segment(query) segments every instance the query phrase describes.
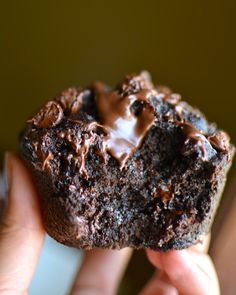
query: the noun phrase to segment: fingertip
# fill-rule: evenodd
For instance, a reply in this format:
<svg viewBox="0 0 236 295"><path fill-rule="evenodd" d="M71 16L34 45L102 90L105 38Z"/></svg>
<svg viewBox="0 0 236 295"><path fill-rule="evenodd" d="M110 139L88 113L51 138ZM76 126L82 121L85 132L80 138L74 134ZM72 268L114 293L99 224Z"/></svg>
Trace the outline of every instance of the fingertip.
<svg viewBox="0 0 236 295"><path fill-rule="evenodd" d="M193 266L191 255L190 255L188 250L186 249L182 249L184 250L170 250L162 255L161 258L161 263L164 271L169 275L176 277L182 276L184 270L187 274L187 271L191 271L194 265Z"/></svg>
<svg viewBox="0 0 236 295"><path fill-rule="evenodd" d="M169 267L171 268L183 263L184 260L188 260L189 259L189 255L187 251L188 250L169 250L166 252L161 252L150 250L146 250L147 256L150 262L156 267L161 270L167 270L165 269Z"/></svg>
<svg viewBox="0 0 236 295"><path fill-rule="evenodd" d="M116 294L117 287L130 259L133 252L131 248L125 248L121 250L97 249L86 251L84 260L78 274L71 291L70 294Z"/></svg>
<svg viewBox="0 0 236 295"><path fill-rule="evenodd" d="M210 259L199 259L199 263L195 260L193 252L187 248L183 250L172 250L168 252L161 256L161 263L163 267L163 271L165 272L172 283L178 290L184 294L188 294L194 290L196 290L196 294L211 294L207 291L208 286L211 285L213 290L215 290L213 294L218 294L219 290L217 276L213 276L214 272L214 267L210 263ZM208 258L207 254L199 253L203 258Z"/></svg>
<svg viewBox="0 0 236 295"><path fill-rule="evenodd" d="M163 267L161 257L164 253L155 251L153 250L147 249L146 252L148 259L151 263L154 266L159 269L163 269Z"/></svg>

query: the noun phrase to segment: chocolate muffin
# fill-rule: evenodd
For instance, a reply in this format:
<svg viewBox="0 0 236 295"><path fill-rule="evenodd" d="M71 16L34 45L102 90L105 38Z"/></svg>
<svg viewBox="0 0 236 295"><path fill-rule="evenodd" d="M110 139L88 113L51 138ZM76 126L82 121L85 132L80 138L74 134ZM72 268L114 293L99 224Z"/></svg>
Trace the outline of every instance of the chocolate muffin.
<svg viewBox="0 0 236 295"><path fill-rule="evenodd" d="M124 247L145 248L162 251L185 248L197 242L201 236L209 231L219 202L234 152L234 147L230 144L228 135L217 128L215 124L209 123L201 112L182 101L180 95L174 93L166 87L153 85L148 74L144 72L139 75L128 75L114 90L100 82L96 82L87 88L69 88L54 99L50 101L28 122L20 137L20 152L32 172L41 199L44 223L47 233L62 244L79 248L106 248L119 249Z"/></svg>

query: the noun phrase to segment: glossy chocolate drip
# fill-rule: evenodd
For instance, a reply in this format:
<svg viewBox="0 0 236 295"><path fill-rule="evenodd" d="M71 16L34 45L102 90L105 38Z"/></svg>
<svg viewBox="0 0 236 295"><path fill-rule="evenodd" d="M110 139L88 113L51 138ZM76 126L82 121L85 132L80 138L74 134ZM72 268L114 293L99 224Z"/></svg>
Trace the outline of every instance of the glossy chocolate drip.
<svg viewBox="0 0 236 295"><path fill-rule="evenodd" d="M144 89L134 94L128 94L123 96L116 91L106 92L105 87L102 83L98 82L94 84L94 90L96 98L96 105L100 122L104 127L108 135L104 137L104 144L107 151L120 162L121 167L123 167L126 161L140 145L146 133L152 125L154 121L154 111L148 100L148 97L153 94L153 90Z"/></svg>
<svg viewBox="0 0 236 295"><path fill-rule="evenodd" d="M181 122L177 125L179 125L183 132L186 137L186 139L185 143L186 143L190 140L192 140L198 143L200 147L202 154L203 161L204 160L206 160L206 155L207 153L205 145L206 137L197 129L193 126L186 122Z"/></svg>
<svg viewBox="0 0 236 295"><path fill-rule="evenodd" d="M205 143L206 141L217 151L223 152L228 150L229 146L230 146L229 139L229 138L225 132L221 131L216 132L212 135L208 135L202 132L197 129L192 125L191 124L186 122L184 118L183 112L186 107L186 103L184 102L178 102L180 103L176 103L174 107L177 115L180 121L178 124L182 129L188 139L192 139L199 143L202 152L203 158L205 161L207 152L205 147Z"/></svg>
<svg viewBox="0 0 236 295"><path fill-rule="evenodd" d="M69 129L65 131L58 133L58 137L62 138L68 141L71 145L74 151L75 155L71 157L70 154L68 159L70 162L70 158L74 158L75 162L75 165L79 168L79 172L86 178L87 178L87 172L85 166L85 159L87 154L88 154L90 147L94 144L95 140L94 128L101 127L98 123L94 122L92 122L83 126L83 122L74 120L73 122L80 125L82 130L83 131L79 134L75 134L72 130Z"/></svg>
<svg viewBox="0 0 236 295"><path fill-rule="evenodd" d="M186 107L186 103L184 102L179 102L175 104L174 107L175 110L179 120L178 124L181 128L183 132L186 137L185 143L186 143L190 140L192 140L198 143L199 146L202 154L202 160L204 160L204 162L207 158L207 151L205 146L207 139L205 135L191 124L191 123L186 122L184 117L183 112Z"/></svg>

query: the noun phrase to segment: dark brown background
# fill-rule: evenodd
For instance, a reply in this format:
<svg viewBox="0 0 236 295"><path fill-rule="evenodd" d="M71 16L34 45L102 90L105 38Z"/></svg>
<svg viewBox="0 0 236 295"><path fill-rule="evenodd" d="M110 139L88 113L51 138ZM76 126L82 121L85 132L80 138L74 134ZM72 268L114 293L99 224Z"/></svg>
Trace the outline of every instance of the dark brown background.
<svg viewBox="0 0 236 295"><path fill-rule="evenodd" d="M218 122L219 126L228 131L236 143L235 114L236 102L235 79L236 60L235 19L236 0L180 1L159 0L147 1L61 1L24 1L2 1L0 11L0 114L0 158L6 149L16 149L17 136L25 121L44 101L53 96L66 87L73 85L85 85L98 78L114 85L124 74L147 69L152 73L155 82L169 85L191 103L203 110L209 119Z"/></svg>
<svg viewBox="0 0 236 295"><path fill-rule="evenodd" d="M162 0L157 1L83 1L10 1L2 1L0 11L0 91L1 95L0 116L1 151L15 147L16 137L26 118L46 100L67 86L80 84L85 85L96 79L101 79L114 85L124 74L146 69L152 73L155 82L169 85L191 103L200 107L205 112L209 119L217 121L221 127L229 131L232 137L236 142L236 130L233 125L236 103L235 78L236 60L235 19L236 4L234 0L194 1L185 0L175 1Z"/></svg>

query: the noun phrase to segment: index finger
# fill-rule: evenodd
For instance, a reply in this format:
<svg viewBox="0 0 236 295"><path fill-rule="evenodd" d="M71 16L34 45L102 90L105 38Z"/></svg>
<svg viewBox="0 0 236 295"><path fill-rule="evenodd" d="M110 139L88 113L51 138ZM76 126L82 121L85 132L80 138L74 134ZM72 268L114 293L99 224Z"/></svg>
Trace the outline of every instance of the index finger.
<svg viewBox="0 0 236 295"><path fill-rule="evenodd" d="M132 249L127 248L120 250L110 250L98 249L86 251L84 261L79 271L76 279L72 288L71 295L74 295L78 294L83 295L83 294L90 295L106 295L115 294L119 283L129 261L132 254Z"/></svg>
<svg viewBox="0 0 236 295"><path fill-rule="evenodd" d="M44 231L42 223L38 201L38 197L30 176L27 170L19 158L11 154L8 154L6 160L9 182L9 191L8 200L4 216L0 226L0 294L26 294L32 278L44 239Z"/></svg>

